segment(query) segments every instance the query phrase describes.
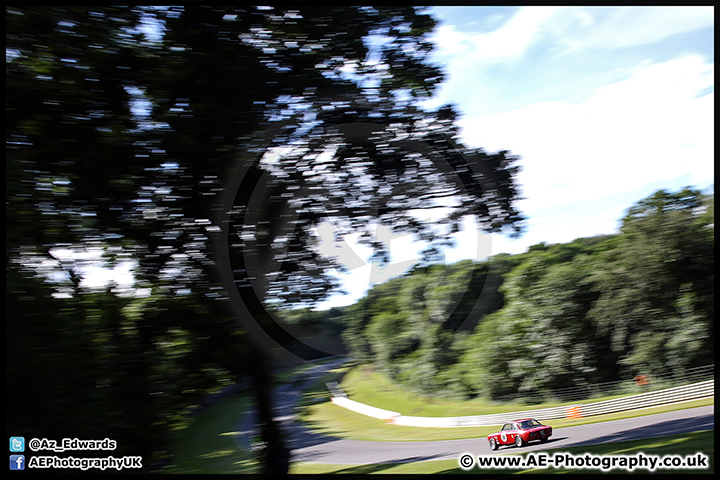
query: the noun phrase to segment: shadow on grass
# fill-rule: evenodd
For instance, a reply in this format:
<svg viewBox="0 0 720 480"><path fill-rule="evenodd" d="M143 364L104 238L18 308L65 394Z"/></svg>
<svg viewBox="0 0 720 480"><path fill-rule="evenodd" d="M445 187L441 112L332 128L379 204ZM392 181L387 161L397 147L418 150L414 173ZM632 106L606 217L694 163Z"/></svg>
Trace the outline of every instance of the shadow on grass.
<svg viewBox="0 0 720 480"><path fill-rule="evenodd" d="M429 456L418 456L405 458L401 461L394 462L372 463L361 465L355 465L344 467L337 465L334 466L339 469L326 472L325 473L352 475L363 475L380 473L398 466L402 464L407 464L431 460L435 460L442 455L433 455ZM451 469L449 472L452 473Z"/></svg>

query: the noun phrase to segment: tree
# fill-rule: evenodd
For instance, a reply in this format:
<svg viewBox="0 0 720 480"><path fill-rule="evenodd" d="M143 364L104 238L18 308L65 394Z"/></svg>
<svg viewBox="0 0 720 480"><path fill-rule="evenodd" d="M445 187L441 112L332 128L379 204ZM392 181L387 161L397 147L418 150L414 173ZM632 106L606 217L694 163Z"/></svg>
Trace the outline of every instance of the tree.
<svg viewBox="0 0 720 480"><path fill-rule="evenodd" d="M365 363L370 363L393 380L425 395L452 395L459 397L468 395L460 383L456 365L464 350L466 337L483 317L502 306L502 297L497 289L500 272L507 268L499 265L508 260L501 257L490 267L491 262L477 263L467 260L450 265L417 265L404 275L372 288L364 298L347 310L351 312L343 337L351 354Z"/></svg>
<svg viewBox="0 0 720 480"><path fill-rule="evenodd" d="M430 243L429 259L466 213L474 215L490 230L519 228L521 217L512 205L517 195L513 181L515 157L506 152L492 154L466 148L456 142L452 108L427 113L413 106L415 99L430 95L443 76L428 62L433 18L413 7L369 7L225 8L191 5L181 7L11 7L7 8L6 210L11 228L6 251L6 264L50 261L59 246L86 250L93 245L106 250L110 264L132 257L138 285L151 291L151 300L134 310L137 335L128 340L128 358L156 358L173 372L190 372L200 351L226 380L245 374L255 379L268 453L265 473L282 472L288 464L268 406L272 381L252 336L239 334L231 322L228 288L217 279L226 266L236 271L233 282L255 284L256 309L251 312L262 328L273 329L262 302L275 297L291 305L318 300L333 283L326 270L335 263L313 251L311 229L330 214L342 232L364 230L366 239L384 259L388 250L369 235L378 222L416 233ZM177 390L157 392L145 383L130 389L134 405L147 407L148 417L136 410L137 422L148 420L169 405L188 404L198 399L179 400ZM408 210L433 206L452 199L457 203L440 231L414 218ZM65 304L84 312L89 307L76 287L69 300L47 301L49 311L62 311ZM230 206L223 203L230 188L224 181L228 171L245 169L245 189L230 192ZM68 317L52 313L71 342L88 342L86 328L70 330ZM18 291L35 289L37 281L24 269L16 279ZM262 159L262 153L281 146L294 148L275 163ZM20 324L32 311L31 303L19 303L11 321ZM104 346L87 350L88 358L112 358ZM102 322L103 336L114 337L117 321ZM217 235L230 245L228 257L211 242ZM84 392L79 387L62 393L69 404ZM18 351L12 368L21 369L31 361ZM44 352L47 363L73 364L50 352ZM66 270L71 279L82 276L77 262ZM253 348L259 361L248 370L246 361ZM119 400L111 395L102 402L117 410ZM297 338L283 339L285 348L303 344ZM112 294L97 300L114 304L119 301ZM333 151L331 163L322 153ZM176 358L176 348L187 353Z"/></svg>
<svg viewBox="0 0 720 480"><path fill-rule="evenodd" d="M130 212L146 163L140 159L140 148L134 143L137 124L129 104L132 97L125 88L133 87L146 64L136 52L140 37L129 28L138 23L139 11L125 8L88 8L8 7L6 14L6 211L9 228L6 238L6 277L9 285L7 319L8 391L13 391L7 429L41 437L115 438L121 453L143 456L146 469L168 454L168 434L176 419L175 415L198 398L180 398L155 390L153 368L166 366L169 359L139 339L134 322L126 322L122 310L128 301L111 292L90 294L81 285L80 261L65 261L59 265L54 253L59 247L84 249L108 247L108 257L121 258L132 237L123 232L122 218ZM49 262L69 281L58 289L48 286L46 276ZM196 385L199 395L204 386Z"/></svg>
<svg viewBox="0 0 720 480"><path fill-rule="evenodd" d="M221 359L235 353L243 343L228 336L223 349L213 331L217 326L200 320L208 317L198 302L186 298L175 301L160 298L138 299L118 295L111 287L98 291L80 289L70 298L58 298L54 288L37 275L13 262L6 268L7 292L6 322L8 365L6 382L9 389L7 431L31 438L110 438L118 442L117 455L143 456L143 468L152 469L169 460L171 431L185 424L190 410L202 403L204 394L238 381L232 364L223 364Z"/></svg>
<svg viewBox="0 0 720 480"><path fill-rule="evenodd" d="M602 261L603 266L596 275L600 296L590 313L600 327L612 336L611 349L622 357L622 364L628 375L642 374L679 373L690 367L711 363L714 341L714 219L712 215L712 198L690 187L674 193L661 190L635 204L623 219L622 234L616 247L606 253Z"/></svg>
<svg viewBox="0 0 720 480"><path fill-rule="evenodd" d="M597 256L611 247L612 237L584 238L564 244L537 246L518 256L517 264L505 277L500 289L505 300L501 309L486 317L470 337L460 362L467 384L475 394L494 399L508 395L524 395L536 401L539 394L548 394L554 390L567 387L593 384L616 379L618 356L606 348L609 339L607 334L603 334L588 314L598 297L593 275L597 267Z"/></svg>

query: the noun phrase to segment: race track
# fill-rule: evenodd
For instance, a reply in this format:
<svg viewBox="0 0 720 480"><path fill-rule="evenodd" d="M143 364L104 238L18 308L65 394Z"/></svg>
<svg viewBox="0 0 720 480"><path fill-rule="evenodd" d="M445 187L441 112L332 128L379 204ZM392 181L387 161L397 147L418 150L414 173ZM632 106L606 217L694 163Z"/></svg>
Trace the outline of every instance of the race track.
<svg viewBox="0 0 720 480"><path fill-rule="evenodd" d="M586 425L553 429L553 436L546 444L532 443L519 449L514 446L501 447L497 452L491 451L485 438L442 441L402 442L378 442L340 439L318 435L311 432L294 420L293 409L302 389L327 370L337 365L340 361L317 368L306 380L303 385L294 386L286 385L276 390L276 415L286 433L292 452L292 462L312 462L330 464L364 464L425 461L430 460L457 459L464 453L475 455L486 455L544 450L649 438L714 429L714 405ZM240 430L246 434L238 440L249 446L247 436L254 419L253 414L245 416Z"/></svg>

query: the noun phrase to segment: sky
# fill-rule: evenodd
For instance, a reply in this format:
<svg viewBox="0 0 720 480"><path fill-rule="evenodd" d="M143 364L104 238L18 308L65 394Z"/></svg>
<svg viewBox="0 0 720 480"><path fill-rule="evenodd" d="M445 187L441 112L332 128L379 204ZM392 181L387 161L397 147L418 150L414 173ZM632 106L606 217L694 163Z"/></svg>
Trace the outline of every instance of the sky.
<svg viewBox="0 0 720 480"><path fill-rule="evenodd" d="M661 188L673 191L689 186L709 191L714 183L714 40L714 7L507 7L453 6L428 9L439 22L432 38L437 47L432 60L442 67L446 76L435 97L424 104L426 109L452 103L460 114L459 123L463 143L490 151L507 150L521 157L517 179L523 199L516 204L527 219L525 234L515 241L503 235L483 235L470 220L457 238L457 247L444 252L446 265L464 259L482 260L500 253L520 254L536 243L566 243L578 238L617 232L621 218L631 205ZM395 236L378 229L377 238L390 242L392 261L384 269L367 261L371 252L353 241L352 235L340 243L330 240L335 229L328 221L318 227L319 251L337 257L349 271L340 278L348 295L332 297L318 308L351 304L359 299L370 286L402 273L419 260L420 247L409 235ZM115 272L97 268L87 281L100 284L110 278L120 283L131 281L127 265L121 264Z"/></svg>
<svg viewBox="0 0 720 480"><path fill-rule="evenodd" d="M713 184L714 19L713 7L527 7L521 8L445 7L433 9L441 23L434 37L438 48L436 59L446 65L448 79L441 88L436 103L454 103L463 114L460 123L465 143L492 151L507 149L523 158L518 179L524 199L517 205L530 218L527 234L517 242L494 238L493 252L520 253L537 242L562 243L579 237L614 232L625 209L660 188L675 190L687 185L704 188Z"/></svg>

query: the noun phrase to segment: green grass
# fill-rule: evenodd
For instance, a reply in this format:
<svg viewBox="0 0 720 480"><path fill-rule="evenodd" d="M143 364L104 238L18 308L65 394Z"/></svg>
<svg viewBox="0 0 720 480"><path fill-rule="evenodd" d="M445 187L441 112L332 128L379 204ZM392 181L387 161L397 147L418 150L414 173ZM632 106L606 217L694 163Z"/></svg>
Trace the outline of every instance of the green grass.
<svg viewBox="0 0 720 480"><path fill-rule="evenodd" d="M163 470L163 473L178 474L209 473L233 473L237 474L258 473L258 466L253 454L234 443L233 436L233 428L238 424L252 403L251 395L248 393L224 399L189 421L188 426L177 431L175 435L175 464ZM331 359L320 362L302 365L283 371L276 378L276 382L291 381L319 364L323 364L335 360ZM319 380L313 388L319 397L321 391ZM334 371L322 378L338 378ZM326 389L323 382L322 387Z"/></svg>
<svg viewBox="0 0 720 480"><path fill-rule="evenodd" d="M700 470L655 470L654 473L694 474L714 474L714 431L702 431L685 434L644 440L617 442L616 443L543 451L550 454L561 452L579 455L588 453L595 455L631 455L639 453L658 456L669 455L693 455L700 451L709 457L709 468ZM603 472L598 470L535 468L530 470L494 469L481 469L475 466L466 471L459 468L457 459L450 460L430 461L408 463L355 465L335 465L308 463L299 463L291 465L290 474L371 474L375 473L390 474L485 474L550 473L590 474ZM627 474L626 470L615 469L609 472ZM633 473L649 473L648 470L638 469ZM468 452L478 456L485 452Z"/></svg>
<svg viewBox="0 0 720 480"><path fill-rule="evenodd" d="M224 399L195 417L188 427L176 432L175 465L164 469L162 473L179 474L201 473L206 474L231 473L254 473L256 469L256 463L250 452L237 446L233 439L233 429L251 404L248 394Z"/></svg>
<svg viewBox="0 0 720 480"><path fill-rule="evenodd" d="M306 373L319 365L323 365L332 362L336 361L340 358L334 357L315 362L310 362L294 367L286 369L275 375L274 381L278 384L283 384L301 378L302 374Z"/></svg>
<svg viewBox="0 0 720 480"><path fill-rule="evenodd" d="M326 384L330 382L337 382L342 378L351 367L348 365L343 365L330 370L316 380L304 390L300 400L298 403L299 416L302 420L305 414L309 413L310 409L313 405L330 403L329 400L331 396Z"/></svg>
<svg viewBox="0 0 720 480"><path fill-rule="evenodd" d="M483 399L461 400L449 400L414 394L410 392L368 366L355 366L344 377L341 385L351 399L362 403L397 412L403 415L412 416L435 417L447 417L481 415L518 411L530 409L549 408L572 405L580 403L597 402L626 396L629 394L621 394L599 397L584 401L548 402L541 405L517 402L513 403L490 403Z"/></svg>

